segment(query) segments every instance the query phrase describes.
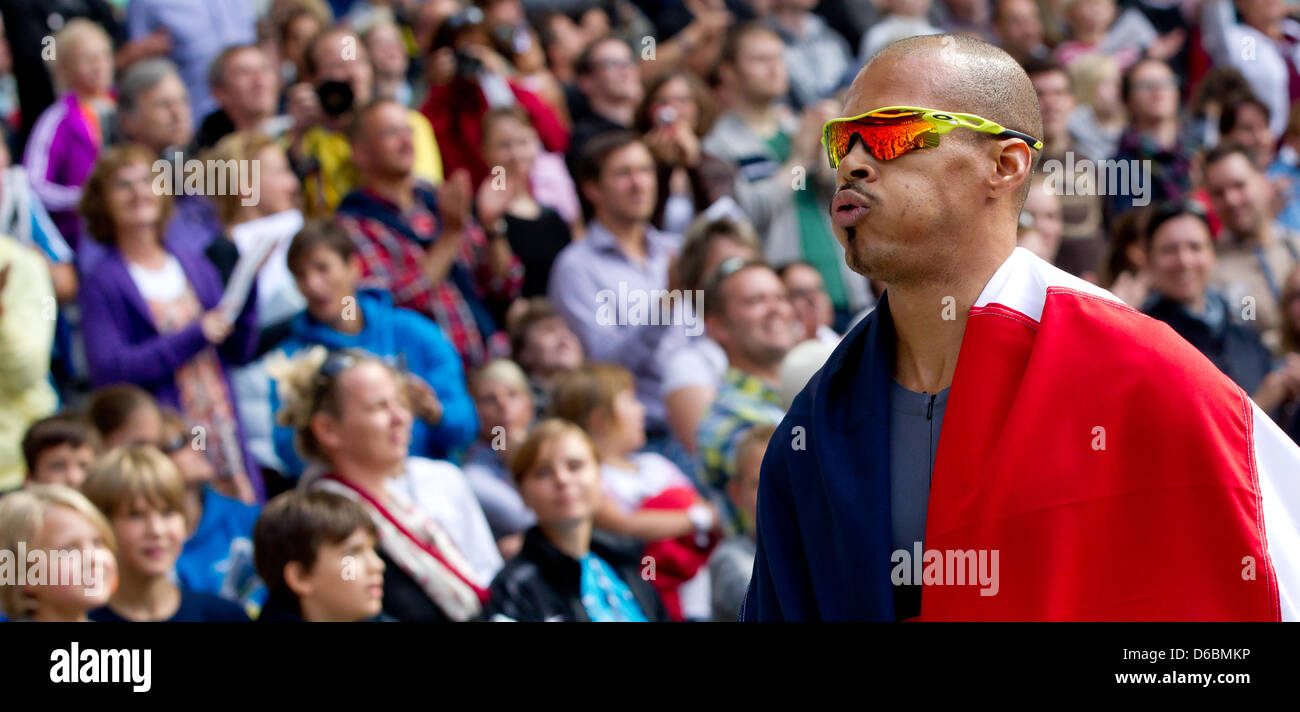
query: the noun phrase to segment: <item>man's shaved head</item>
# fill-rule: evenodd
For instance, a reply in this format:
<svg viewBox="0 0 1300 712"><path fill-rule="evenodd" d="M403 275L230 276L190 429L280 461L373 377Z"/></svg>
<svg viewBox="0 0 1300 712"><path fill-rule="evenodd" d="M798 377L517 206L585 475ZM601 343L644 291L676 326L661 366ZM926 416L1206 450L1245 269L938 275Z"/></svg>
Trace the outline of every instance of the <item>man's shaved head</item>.
<svg viewBox="0 0 1300 712"><path fill-rule="evenodd" d="M949 281L976 260L1002 258L1014 248L1016 222L1030 188L1029 178L1040 153L1021 142L959 127L943 135L939 146L911 151L886 162L875 159L857 142L837 170L838 194L850 191L864 198L871 209L858 220L838 201L832 205L832 216L839 212L835 233L845 246L850 267L870 277L892 283ZM881 107L902 105L973 114L1041 139L1042 122L1034 86L1020 65L1006 52L986 42L963 35L947 34L911 37L888 45L867 62L847 92L843 116L856 116Z"/></svg>
<svg viewBox="0 0 1300 712"><path fill-rule="evenodd" d="M887 46L869 60L859 75L865 74L868 68L877 61L895 59L911 63L936 62L943 70L925 74L930 86L917 88L936 98L937 103L912 103L912 105L978 115L1001 125L1040 138L1043 132L1041 114L1035 89L1023 67L1008 53L996 46L967 35L946 34L915 36L897 41ZM1027 181L1019 198L1022 204L1029 190ZM964 131L956 131L948 135L969 134ZM853 101L851 88L846 104ZM1034 151L1035 163L1039 157Z"/></svg>

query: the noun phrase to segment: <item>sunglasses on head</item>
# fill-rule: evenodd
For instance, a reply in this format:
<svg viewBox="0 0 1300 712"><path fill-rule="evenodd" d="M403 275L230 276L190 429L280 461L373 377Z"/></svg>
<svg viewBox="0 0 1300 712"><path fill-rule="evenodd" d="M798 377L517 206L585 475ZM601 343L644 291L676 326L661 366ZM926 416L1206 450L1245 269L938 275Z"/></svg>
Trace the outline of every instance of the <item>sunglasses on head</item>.
<svg viewBox="0 0 1300 712"><path fill-rule="evenodd" d="M887 161L916 149L938 147L941 136L958 127L970 129L1002 138L1017 138L1023 140L1033 149L1042 150L1043 142L1025 133L1005 128L994 122L972 114L958 113L908 106L891 106L877 109L855 117L833 119L824 125L822 142L825 146L831 167L835 170L852 149L855 141L861 141L868 152L878 160Z"/></svg>
<svg viewBox="0 0 1300 712"><path fill-rule="evenodd" d="M358 363L357 355L344 351L330 351L317 372L311 410L315 412L320 406L329 387L338 376Z"/></svg>

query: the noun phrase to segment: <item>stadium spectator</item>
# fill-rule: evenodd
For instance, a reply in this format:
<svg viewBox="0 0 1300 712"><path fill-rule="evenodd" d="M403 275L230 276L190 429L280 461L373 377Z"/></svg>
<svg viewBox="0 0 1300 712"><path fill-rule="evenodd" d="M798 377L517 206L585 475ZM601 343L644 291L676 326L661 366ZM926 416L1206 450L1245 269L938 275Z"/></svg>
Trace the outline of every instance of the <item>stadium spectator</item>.
<svg viewBox="0 0 1300 712"><path fill-rule="evenodd" d="M378 531L365 509L348 498L329 492L294 492L286 492L269 502L254 531L258 568L272 594L257 621L278 622L349 622L382 619L384 561L377 555Z"/></svg>
<svg viewBox="0 0 1300 712"><path fill-rule="evenodd" d="M668 620L668 614L653 587L641 575L640 553L635 548L594 534L594 518L602 500L601 477L596 447L578 425L553 418L537 425L512 460L510 469L524 501L537 513L538 525L526 532L522 550L493 580L487 614L491 620L531 621L650 622Z"/></svg>
<svg viewBox="0 0 1300 712"><path fill-rule="evenodd" d="M1282 401L1300 393L1300 368L1293 373L1283 371L1270 377L1272 355L1255 331L1242 322L1238 306L1209 284L1215 265L1215 252L1203 211L1193 204L1171 203L1156 208L1148 222L1145 235L1146 249L1155 294L1142 311L1167 323L1254 398L1266 412L1274 410Z"/></svg>
<svg viewBox="0 0 1300 712"><path fill-rule="evenodd" d="M488 177L490 168L480 152L484 137L483 116L493 109L516 106L525 112L546 151L563 152L568 148L569 137L556 115L540 98L511 79L512 69L503 57L494 51L486 28L482 23L482 12L474 6L445 20L434 35L431 63L433 75L428 97L421 110L433 127L442 150L444 170L449 174L461 169L468 170L473 184L477 186Z"/></svg>
<svg viewBox="0 0 1300 712"><path fill-rule="evenodd" d="M477 431L477 421L459 356L437 325L418 313L393 306L391 295L381 290L357 289L361 267L355 246L344 228L331 222L312 221L294 238L288 254L288 264L306 300L306 308L289 323L290 334L278 347L279 353L292 357L316 345L332 350L361 349L407 371L408 397L415 418L410 439L410 455L443 459L470 443ZM288 475L295 480L302 472L302 463L293 449L293 431L281 426L275 430L275 446ZM273 388L271 401L273 411L279 399Z"/></svg>
<svg viewBox="0 0 1300 712"><path fill-rule="evenodd" d="M1223 223L1214 281L1223 291L1234 312L1249 313L1250 325L1262 336L1266 345L1275 352L1280 348L1283 313L1281 298L1285 278L1300 261L1300 236L1274 221L1273 187L1253 161L1253 152L1237 144L1222 143L1206 155L1204 163L1205 184L1213 206Z"/></svg>
<svg viewBox="0 0 1300 712"><path fill-rule="evenodd" d="M32 423L53 413L58 406L58 397L49 380L51 355L55 332L56 304L49 269L41 255L7 236L0 235L0 493L21 486L25 469L20 445L24 434Z"/></svg>
<svg viewBox="0 0 1300 712"><path fill-rule="evenodd" d="M663 386L664 400L669 426L689 454L695 455L698 425L712 403L727 366L726 352L705 333L690 337L686 345L666 355ZM756 259L760 256L757 239L748 223L730 218L709 219L700 217L688 230L674 270L673 289L682 289L685 295L702 295L706 282L721 264L730 258Z"/></svg>
<svg viewBox="0 0 1300 712"><path fill-rule="evenodd" d="M536 411L540 414L548 409L555 380L582 365L585 359L582 343L547 298L540 297L518 302L521 306L514 311L509 322L509 334L513 359L527 375Z"/></svg>
<svg viewBox="0 0 1300 712"><path fill-rule="evenodd" d="M470 217L474 194L466 171L455 173L436 192L413 173L413 143L404 109L391 102L379 102L359 112L352 135L361 183L339 206L339 217L352 236L362 263L363 285L391 291L397 306L421 312L439 324L469 369L504 351L505 339L492 313L501 310L519 295L523 281L523 266L511 250L504 234L495 233L500 204L492 216L486 215L480 202L480 217L486 221L482 230Z"/></svg>
<svg viewBox="0 0 1300 712"><path fill-rule="evenodd" d="M383 612L400 621L465 621L480 617L487 598L486 587L503 563L483 513L462 472L452 464L408 456L411 420L405 387L397 373L377 358L353 351L329 353L320 346L294 360L277 363L273 369L284 404L280 421L295 428L298 451L324 468L306 484L308 489L331 491L362 504L379 532L379 554L385 562Z"/></svg>
<svg viewBox="0 0 1300 712"><path fill-rule="evenodd" d="M359 167L354 161L349 132L358 112L373 103L373 72L365 46L351 30L337 27L316 34L304 50L303 75L286 93L287 110L294 120L289 135L289 155L305 187L305 213L314 216L326 215L337 209L341 200L359 184ZM419 179L435 185L443 181L443 169L439 148L432 126L417 110L404 108L412 154L410 171Z"/></svg>
<svg viewBox="0 0 1300 712"><path fill-rule="evenodd" d="M520 297L544 296L552 265L557 255L571 240L571 222L581 228L576 191L559 154L544 152L527 114L517 107L502 107L488 111L482 118L482 157L487 164L493 166L493 174L478 183L479 220L485 220L499 214L505 225L486 226L504 234L512 251L524 265L524 279ZM561 214L556 206L570 213L567 217Z"/></svg>
<svg viewBox="0 0 1300 712"><path fill-rule="evenodd" d="M504 559L508 560L517 554L522 543L522 533L537 522L535 515L523 502L508 471L507 456L524 442L534 418L534 409L527 378L514 362L499 358L486 364L473 374L470 384L480 421L479 438L469 446L464 457L463 470L486 517Z"/></svg>
<svg viewBox="0 0 1300 712"><path fill-rule="evenodd" d="M158 31L164 31L169 41L168 57L179 67L186 86L190 88L191 117L204 117L216 108L216 103L208 87L209 67L223 50L234 45L251 44L255 41L257 17L250 0L229 0L216 5L205 0L131 0L126 9L125 24L129 39L138 40Z"/></svg>
<svg viewBox="0 0 1300 712"><path fill-rule="evenodd" d="M120 580L106 605L88 613L90 620L101 622L247 622L249 617L236 605L213 594L184 590L171 578L186 536L186 517L183 506L183 481L173 462L151 445L136 445L110 451L97 461L83 485L85 496L104 514L112 528Z"/></svg>
<svg viewBox="0 0 1300 712"><path fill-rule="evenodd" d="M680 346L685 339L680 300L674 309L656 307L657 320L650 319L649 302L658 300L669 283L669 264L679 245L678 237L660 232L649 223L657 193L653 158L642 140L632 132L612 132L593 139L584 150L577 181L584 198L592 207L593 220L589 223L586 238L563 249L552 268L547 297L581 341L589 360L615 362L629 369L636 378L638 397L646 409L646 425L654 439L668 436L661 390L663 361L658 356ZM635 298L645 307L639 313L630 307Z"/></svg>
<svg viewBox="0 0 1300 712"><path fill-rule="evenodd" d="M753 568L755 553L755 534L752 523L744 531L726 539L717 546L710 556L709 567L711 586L712 616L714 621L734 621L738 619ZM727 484L727 496L735 510L743 513L743 521L755 522L760 471L767 444L775 429L775 425L761 425L748 429L736 448L737 465L735 478Z"/></svg>
<svg viewBox="0 0 1300 712"><path fill-rule="evenodd" d="M735 473L737 446L749 426L780 423L785 411L778 392L780 362L798 340L803 328L797 320L785 285L773 270L762 262L733 258L722 264L711 279L705 291L705 314L708 333L727 354L728 365L714 401L700 423L697 439L700 457L700 481L710 489L716 499L720 499ZM746 524L740 511L728 508L729 533L742 530Z"/></svg>
<svg viewBox="0 0 1300 712"><path fill-rule="evenodd" d="M80 232L77 223L76 207L81 197L81 187L90 173L97 155L108 140L116 108L111 92L113 85L113 64L111 39L101 27L88 19L75 18L54 36L55 57L54 72L65 91L57 102L45 110L34 126L23 157L34 194L50 213L60 234L72 237L74 250Z"/></svg>
<svg viewBox="0 0 1300 712"><path fill-rule="evenodd" d="M719 118L702 144L704 152L732 162L739 168L735 188L736 199L759 235L765 258L777 264L803 258L818 267L837 310L846 316L868 305L866 281L846 267L842 249L831 232L828 213L830 195L834 190L834 176L820 152L821 127L836 112L830 103L818 103L804 109L796 119L779 103L790 85L779 36L762 24L754 23L735 27L729 35L718 74L734 98L731 110Z"/></svg>
<svg viewBox="0 0 1300 712"><path fill-rule="evenodd" d="M218 304L222 295L217 270L201 255L162 241L171 208L170 199L152 190L152 153L144 147L129 144L108 149L100 158L86 185L81 206L89 235L106 248L94 270L84 275L79 298L90 376L96 386L128 381L147 389L164 404L178 409L207 432L207 451L229 493L246 502L256 501L262 490L262 479L253 459L247 455L227 369L247 362L255 345L255 293L234 320Z"/></svg>
<svg viewBox="0 0 1300 712"><path fill-rule="evenodd" d="M651 580L674 620L706 620L710 617L706 563L714 541L709 535L720 525L716 510L702 498L692 483L673 462L654 452L639 452L645 444L644 409L637 400L631 373L618 365L598 363L587 365L561 378L554 391L551 414L579 426L590 436L600 462L600 479L604 496L593 520L597 528L646 542L646 555L656 561L656 576Z"/></svg>
<svg viewBox="0 0 1300 712"><path fill-rule="evenodd" d="M197 146L205 149L216 145L223 137L235 132L256 132L277 139L290 128L291 118L277 113L280 94L280 77L266 52L256 45L238 45L223 50L213 61L208 72L208 80L217 108L203 118L196 134Z"/></svg>
<svg viewBox="0 0 1300 712"><path fill-rule="evenodd" d="M93 581L65 575L60 578L60 585L0 585L0 609L10 621L83 622L88 620L87 613L107 603L118 583L117 561L113 553L116 546L113 531L103 514L80 492L59 484L36 484L0 498L0 550L14 552L22 546L30 551L61 552L79 552L83 569L89 571Z"/></svg>
<svg viewBox="0 0 1300 712"><path fill-rule="evenodd" d="M95 458L100 440L93 428L82 418L66 415L55 415L40 420L32 424L23 437L22 450L27 469L26 484L59 484L78 491Z"/></svg>

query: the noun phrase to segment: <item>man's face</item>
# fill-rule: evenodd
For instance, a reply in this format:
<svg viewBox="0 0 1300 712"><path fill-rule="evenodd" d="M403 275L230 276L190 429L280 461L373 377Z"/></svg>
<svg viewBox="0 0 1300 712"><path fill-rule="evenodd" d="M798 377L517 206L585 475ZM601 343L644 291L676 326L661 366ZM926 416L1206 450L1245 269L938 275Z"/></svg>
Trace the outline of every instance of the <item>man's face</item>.
<svg viewBox="0 0 1300 712"><path fill-rule="evenodd" d="M1237 236L1253 235L1265 218L1269 195L1269 187L1264 178L1244 156L1234 153L1208 166L1205 173L1206 186L1213 206L1227 228Z"/></svg>
<svg viewBox="0 0 1300 712"><path fill-rule="evenodd" d="M833 304L825 289L823 280L820 273L812 267L804 264L796 264L785 270L783 280L789 294L793 308L804 329L804 339L815 338L819 327L832 325L834 319Z"/></svg>
<svg viewBox="0 0 1300 712"><path fill-rule="evenodd" d="M1155 289L1162 295L1179 303L1190 304L1201 298L1204 294L1215 266L1215 255L1208 230L1203 221L1194 216L1186 215L1170 219L1162 224L1153 236L1149 251L1149 260Z"/></svg>
<svg viewBox="0 0 1300 712"><path fill-rule="evenodd" d="M1038 6L1031 0L1002 0L1002 7L996 27L997 34L1001 38L1003 46L1012 54L1024 53L1043 43L1043 31Z"/></svg>
<svg viewBox="0 0 1300 712"><path fill-rule="evenodd" d="M1069 80L1065 72L1051 71L1037 74L1031 77L1039 101L1045 134L1049 136L1061 136L1065 134L1068 118L1075 105L1075 99L1070 90Z"/></svg>
<svg viewBox="0 0 1300 712"><path fill-rule="evenodd" d="M643 89L631 49L622 41L604 41L594 50L591 74L579 78L579 88L593 100L617 104L639 104L643 95Z"/></svg>
<svg viewBox="0 0 1300 712"><path fill-rule="evenodd" d="M914 150L887 161L877 160L857 140L837 168L837 194L831 205L835 235L844 247L849 267L871 279L894 283L946 279L970 263L963 237L970 225L987 218L987 183L979 179L988 175L996 160L984 142L991 140L976 134L963 136L959 128L943 137L938 147ZM894 55L879 57L853 82L841 116L856 116L883 106L916 106L960 112L968 107L953 106L940 92L952 71L936 52L936 61L919 62Z"/></svg>
<svg viewBox="0 0 1300 712"><path fill-rule="evenodd" d="M1237 142L1255 154L1255 166L1265 171L1274 159L1274 139L1268 123L1268 117L1264 110L1253 104L1245 104L1238 109L1236 125L1224 139Z"/></svg>
<svg viewBox="0 0 1300 712"><path fill-rule="evenodd" d="M775 365L797 342L803 327L798 323L785 285L771 268L754 266L746 268L729 277L723 285L719 297L725 300L720 317L711 317L708 326L710 335L729 353L742 355L749 362L765 366Z"/></svg>
<svg viewBox="0 0 1300 712"><path fill-rule="evenodd" d="M1135 69L1131 79L1128 101L1130 110L1134 117L1148 121L1158 121L1174 117L1177 113L1179 99L1177 82L1171 70L1161 62L1144 62Z"/></svg>
<svg viewBox="0 0 1300 712"><path fill-rule="evenodd" d="M212 94L222 108L228 113L243 117L265 117L274 114L279 89L277 76L265 54L259 48L247 48L236 53L227 60L222 87L212 89Z"/></svg>
<svg viewBox="0 0 1300 712"><path fill-rule="evenodd" d="M370 110L365 118L364 127L358 139L358 150L354 151L354 159L361 173L396 178L405 177L411 173L414 163L414 146L413 133L407 111L396 103L387 103Z"/></svg>
<svg viewBox="0 0 1300 712"><path fill-rule="evenodd" d="M655 205L657 179L654 161L648 149L640 141L611 152L601 170L599 181L584 183L584 190L588 200L594 205L598 217L617 222L629 222L646 221L653 215Z"/></svg>
<svg viewBox="0 0 1300 712"><path fill-rule="evenodd" d="M752 32L745 37L738 49L734 66L741 94L756 103L775 100L787 94L789 78L784 56L784 45L775 34L767 32Z"/></svg>
<svg viewBox="0 0 1300 712"><path fill-rule="evenodd" d="M1116 9L1114 0L1076 0L1067 8L1067 18L1070 25L1077 34L1093 34L1105 31L1114 20Z"/></svg>
<svg viewBox="0 0 1300 712"><path fill-rule="evenodd" d="M142 93L138 104L130 115L123 117L123 127L129 138L144 145L159 154L168 147L188 145L193 135L192 120L188 92L177 75L169 74L151 89Z"/></svg>
<svg viewBox="0 0 1300 712"><path fill-rule="evenodd" d="M314 83L319 86L323 82L331 80L347 82L354 95L354 107L361 107L370 103L373 95L373 73L365 46L356 36L350 33L336 33L321 39L315 44L314 51L317 73Z"/></svg>
<svg viewBox="0 0 1300 712"><path fill-rule="evenodd" d="M530 326L524 340L522 352L518 357L520 364L531 373L546 376L570 371L579 367L585 358L580 341L560 316L554 316L538 322Z"/></svg>
<svg viewBox="0 0 1300 712"><path fill-rule="evenodd" d="M374 67L381 75L389 77L403 77L409 64L410 59L407 53L399 30L395 24L385 23L375 27L369 34L367 47L372 54Z"/></svg>

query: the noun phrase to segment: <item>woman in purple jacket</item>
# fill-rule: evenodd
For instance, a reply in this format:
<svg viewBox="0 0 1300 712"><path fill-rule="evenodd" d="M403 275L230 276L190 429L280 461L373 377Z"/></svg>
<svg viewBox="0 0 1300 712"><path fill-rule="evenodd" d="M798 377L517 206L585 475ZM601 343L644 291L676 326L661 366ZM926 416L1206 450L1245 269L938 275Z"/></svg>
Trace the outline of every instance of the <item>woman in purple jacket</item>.
<svg viewBox="0 0 1300 712"><path fill-rule="evenodd" d="M124 145L105 150L87 181L80 206L89 236L107 247L102 257L85 267L79 297L87 358L92 381L96 386L121 382L134 383L153 393L160 403L177 408L195 427L191 444L205 451L220 476L221 490L248 503L263 498L262 477L245 449L226 368L248 361L255 345L253 294L233 324L217 306L223 292L217 271L205 257L164 242L163 231L171 210L171 198L154 190L151 153L140 145Z"/></svg>

